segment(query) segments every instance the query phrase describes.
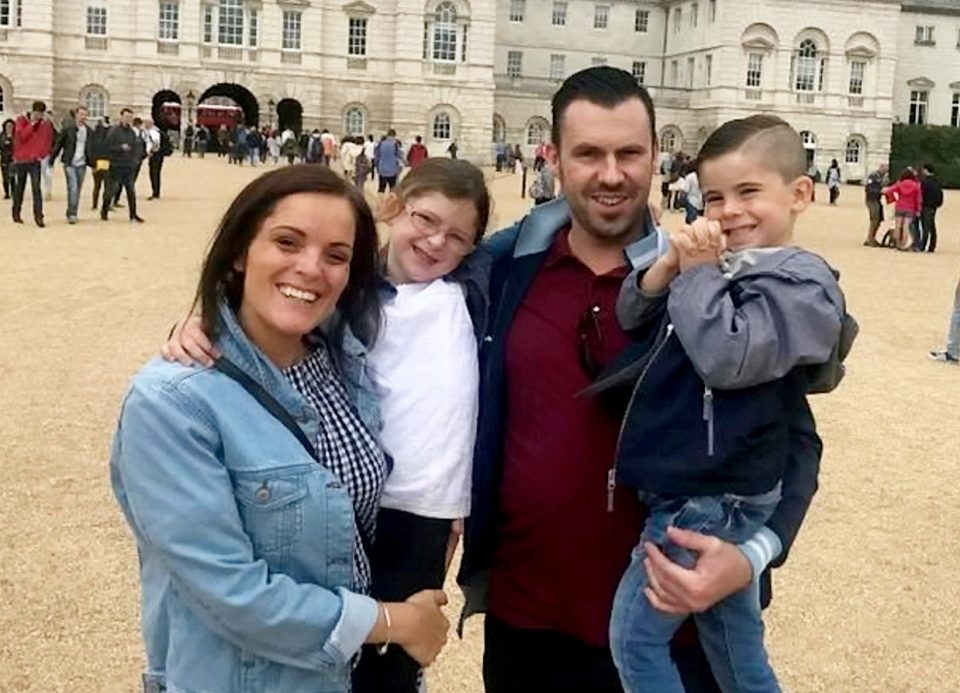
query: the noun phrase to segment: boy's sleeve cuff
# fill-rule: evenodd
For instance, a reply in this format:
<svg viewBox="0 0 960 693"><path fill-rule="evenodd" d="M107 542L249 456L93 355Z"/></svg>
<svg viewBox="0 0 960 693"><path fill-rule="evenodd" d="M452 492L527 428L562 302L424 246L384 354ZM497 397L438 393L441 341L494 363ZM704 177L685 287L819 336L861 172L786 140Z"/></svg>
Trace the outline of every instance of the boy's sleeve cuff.
<svg viewBox="0 0 960 693"><path fill-rule="evenodd" d="M782 543L777 534L764 525L747 541L738 545L737 548L741 551L751 564L754 579L758 578L768 565L782 553Z"/></svg>

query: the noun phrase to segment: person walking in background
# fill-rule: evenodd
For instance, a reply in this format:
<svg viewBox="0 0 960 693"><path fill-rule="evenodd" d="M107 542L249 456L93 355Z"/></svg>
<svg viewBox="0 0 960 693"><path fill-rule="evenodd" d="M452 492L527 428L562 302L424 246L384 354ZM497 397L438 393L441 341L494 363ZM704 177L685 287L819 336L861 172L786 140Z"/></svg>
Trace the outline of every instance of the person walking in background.
<svg viewBox="0 0 960 693"><path fill-rule="evenodd" d="M447 147L447 152L451 159L457 159L458 146L455 140Z"/></svg>
<svg viewBox="0 0 960 693"><path fill-rule="evenodd" d="M956 366L960 361L960 282L959 280L956 288L952 315L948 329L947 342L944 350L935 350L930 352L930 358L936 361L949 364Z"/></svg>
<svg viewBox="0 0 960 693"><path fill-rule="evenodd" d="M416 135L414 144L410 146L410 148L407 154L407 162L411 169L415 168L420 165L423 161L429 157L429 153L427 148L422 142L422 136Z"/></svg>
<svg viewBox="0 0 960 693"><path fill-rule="evenodd" d="M44 197L45 200L52 200L53 175L53 160L49 155L41 161L41 179ZM54 121L53 113L49 111L45 116L53 128L53 137L55 142L59 132ZM66 125L72 118L68 117L62 125Z"/></svg>
<svg viewBox="0 0 960 693"><path fill-rule="evenodd" d="M920 215L920 231L916 248L917 251L935 252L937 244L936 216L938 208L943 205L943 193L939 181L936 180L933 164L926 163L921 167L921 183L922 203Z"/></svg>
<svg viewBox="0 0 960 693"><path fill-rule="evenodd" d="M881 164L877 169L868 175L865 184L865 200L868 211L869 221L867 235L863 245L869 247L879 247L880 243L875 239L880 225L884 221L883 200L883 190L888 184L888 164Z"/></svg>
<svg viewBox="0 0 960 693"><path fill-rule="evenodd" d="M105 144L110 126L109 117L103 116L92 131L89 154L91 160L93 184L92 199L92 210L98 210L101 191L106 195L106 190L109 186L108 177L110 162L105 149Z"/></svg>
<svg viewBox="0 0 960 693"><path fill-rule="evenodd" d="M372 161L367 156L365 143L362 137L356 138L361 144L361 149L356 158L354 176L354 184L358 189L363 190L366 180L370 173L373 167Z"/></svg>
<svg viewBox="0 0 960 693"><path fill-rule="evenodd" d="M34 219L37 226L41 228L45 227L43 211L43 197L41 189L41 162L48 157L52 148L55 134L52 122L46 115L46 104L42 101L34 101L30 112L20 115L15 121L13 145L13 162L12 167L14 178L12 210L12 218L15 223L22 223L21 213L27 180L30 179Z"/></svg>
<svg viewBox="0 0 960 693"><path fill-rule="evenodd" d="M375 176L375 159L376 143L372 134L369 134L363 145L364 147L364 153L370 165L369 174L372 181Z"/></svg>
<svg viewBox="0 0 960 693"><path fill-rule="evenodd" d="M323 129L320 135L322 147L322 156L323 162L326 166L330 166L331 162L335 159L336 149L336 137L326 129Z"/></svg>
<svg viewBox="0 0 960 693"><path fill-rule="evenodd" d="M152 119L148 118L144 122L144 131L149 175L151 187L151 194L147 200L159 199L161 191L161 176L164 159L167 154L165 150L163 133L157 128Z"/></svg>
<svg viewBox="0 0 960 693"><path fill-rule="evenodd" d="M4 199L10 199L12 188L12 175L11 168L13 161L13 149L15 121L11 119L8 119L3 122L0 132L0 174L2 174L2 183Z"/></svg>
<svg viewBox="0 0 960 693"><path fill-rule="evenodd" d="M345 179L354 183L358 155L363 154L363 149L362 138L357 138L350 136L346 136L343 140L339 154L339 159Z"/></svg>
<svg viewBox="0 0 960 693"><path fill-rule="evenodd" d="M820 172L816 165L815 161L811 159L806 175L811 181L814 184L811 190L811 202L815 202L815 185L820 179Z"/></svg>
<svg viewBox="0 0 960 693"><path fill-rule="evenodd" d="M901 251L912 251L915 244L913 239L908 240L908 235L913 236L912 226L915 219L919 216L922 206L922 192L920 184L916 179L916 171L911 167L906 167L902 172L897 182L883 190L887 203L895 203L895 222L894 237L896 248Z"/></svg>
<svg viewBox="0 0 960 693"><path fill-rule="evenodd" d="M61 152L67 187L67 201L66 216L69 224L75 224L78 219L79 200L85 176L87 166L92 164L93 136L91 128L87 124L88 112L85 106L78 106L74 112L74 119L61 130L56 139L50 157L54 161Z"/></svg>
<svg viewBox="0 0 960 693"><path fill-rule="evenodd" d="M181 150L182 154L180 155L192 159L195 137L195 130L192 124L188 123L183 134L183 142Z"/></svg>
<svg viewBox="0 0 960 693"><path fill-rule="evenodd" d="M137 205L135 185L135 171L139 163L144 142L133 126L133 111L125 107L120 114L120 123L109 131L105 143L105 152L110 159L110 168L109 185L104 195L100 215L102 220L107 221L112 197L119 196L119 190L126 190L128 210L131 223L143 223L144 219L137 215Z"/></svg>
<svg viewBox="0 0 960 693"><path fill-rule="evenodd" d="M391 128L384 139L377 146L375 153L375 163L379 178L378 192L382 193L388 190L392 191L396 185L402 165L402 155L399 144L396 139L396 131Z"/></svg>
<svg viewBox="0 0 960 693"><path fill-rule="evenodd" d="M261 160L261 150L263 143L260 133L255 127L251 127L247 130L246 137L246 143L249 162L252 167L256 167Z"/></svg>
<svg viewBox="0 0 960 693"><path fill-rule="evenodd" d="M839 196L841 177L840 168L837 159L832 159L831 163L826 175L826 183L829 195L829 204L835 205Z"/></svg>
<svg viewBox="0 0 960 693"><path fill-rule="evenodd" d="M271 130L266 139L266 147L268 155L272 163L276 165L279 163L281 148L280 142L278 138L278 134L276 130Z"/></svg>
<svg viewBox="0 0 960 693"><path fill-rule="evenodd" d="M704 204L702 191L700 185L696 161L691 162L687 173L683 180L684 203L685 213L685 223L690 224L703 214Z"/></svg>
<svg viewBox="0 0 960 693"><path fill-rule="evenodd" d="M196 130L196 147L198 155L202 159L204 158L209 146L210 134L206 126L199 124Z"/></svg>

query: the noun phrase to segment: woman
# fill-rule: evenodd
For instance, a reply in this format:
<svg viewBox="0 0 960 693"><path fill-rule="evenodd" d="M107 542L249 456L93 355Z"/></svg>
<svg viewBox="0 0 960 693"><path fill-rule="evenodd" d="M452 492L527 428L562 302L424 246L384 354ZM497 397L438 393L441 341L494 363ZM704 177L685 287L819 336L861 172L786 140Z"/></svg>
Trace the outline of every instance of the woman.
<svg viewBox="0 0 960 693"><path fill-rule="evenodd" d="M368 546L386 469L383 456L359 413L368 394L357 388L352 399L338 379L320 324L325 324L333 345L346 330L370 344L379 318L375 274L377 239L373 218L360 193L325 167L284 167L256 179L243 190L223 218L203 267L196 298L203 321L213 333L221 356L218 369L197 369L155 359L136 376L124 403L111 457L113 489L137 540L141 573L143 630L148 658L147 684L167 690L295 693L348 691L352 660L364 642L399 646L423 665L430 664L446 640L447 621L438 607L446 601L441 591L421 591L404 602L379 603L363 594L369 584ZM244 375L256 384L240 386ZM227 376L230 363L239 371Z"/></svg>
<svg viewBox="0 0 960 693"><path fill-rule="evenodd" d="M912 238L908 239L908 234L912 236L914 220L919 216L922 205L922 192L920 183L916 179L916 171L911 167L906 167L902 172L897 182L883 190L887 203L895 203L895 220L894 237L895 247L901 251L911 251L914 245Z"/></svg>
<svg viewBox="0 0 960 693"><path fill-rule="evenodd" d="M2 131L0 131L0 173L2 173L2 183L4 199L10 199L12 190L12 183L13 141L15 122L11 119L6 119L2 125Z"/></svg>
<svg viewBox="0 0 960 693"><path fill-rule="evenodd" d="M835 205L839 195L841 174L839 165L837 160L833 158L827 172L826 177L826 184L828 188L829 196L829 204Z"/></svg>

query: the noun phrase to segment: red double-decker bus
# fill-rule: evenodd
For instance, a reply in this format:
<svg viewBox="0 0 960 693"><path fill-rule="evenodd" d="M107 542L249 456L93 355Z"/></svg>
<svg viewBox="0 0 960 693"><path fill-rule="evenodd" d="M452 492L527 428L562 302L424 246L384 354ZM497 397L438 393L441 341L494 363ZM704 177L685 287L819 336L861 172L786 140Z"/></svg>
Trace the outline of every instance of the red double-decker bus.
<svg viewBox="0 0 960 693"><path fill-rule="evenodd" d="M240 107L236 106L214 105L202 104L197 106L197 112L196 121L198 125L203 125L208 128L217 129L222 125L231 129L243 123L244 119L244 112Z"/></svg>
<svg viewBox="0 0 960 693"><path fill-rule="evenodd" d="M165 102L161 104L159 113L161 122L157 124L164 129L179 129L181 116L181 104L177 102Z"/></svg>

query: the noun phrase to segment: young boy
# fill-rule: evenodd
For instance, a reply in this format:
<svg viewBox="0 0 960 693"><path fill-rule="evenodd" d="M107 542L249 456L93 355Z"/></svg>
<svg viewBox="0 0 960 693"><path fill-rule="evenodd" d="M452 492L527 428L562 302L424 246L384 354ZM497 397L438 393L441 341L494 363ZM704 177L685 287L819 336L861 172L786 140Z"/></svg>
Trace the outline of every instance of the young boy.
<svg viewBox="0 0 960 693"><path fill-rule="evenodd" d="M780 118L756 116L723 124L704 144L697 162L706 214L671 238L671 248L649 270L634 272L623 285L617 315L626 330L661 321L655 345L633 369L640 374L629 405L617 457L618 482L637 488L651 515L618 590L611 621L611 647L626 691L682 692L681 682L669 656L670 637L685 617L657 611L648 599L644 560L648 544L658 545L673 561L692 568L697 557L668 541L666 530L671 525L741 544L757 534L775 557L780 551L778 537L764 526L778 504L788 445L787 413L811 391L831 390L842 375L840 360L849 344L841 345L841 337L852 339L843 297L832 270L820 257L791 245L794 222L810 203L812 182L805 174L805 154L799 136ZM779 691L778 682L765 653L756 573L752 585L696 616L699 635L717 680L724 691Z"/></svg>

